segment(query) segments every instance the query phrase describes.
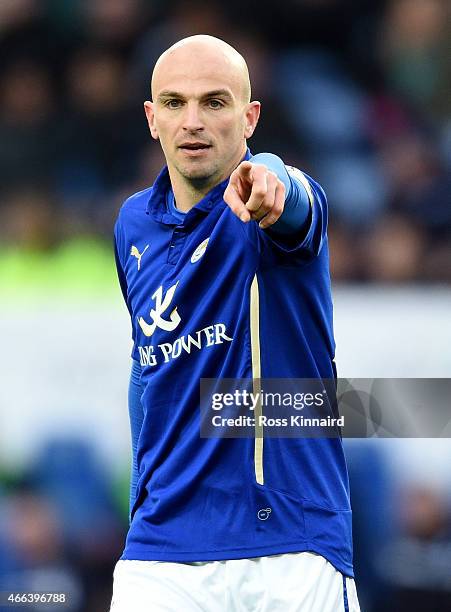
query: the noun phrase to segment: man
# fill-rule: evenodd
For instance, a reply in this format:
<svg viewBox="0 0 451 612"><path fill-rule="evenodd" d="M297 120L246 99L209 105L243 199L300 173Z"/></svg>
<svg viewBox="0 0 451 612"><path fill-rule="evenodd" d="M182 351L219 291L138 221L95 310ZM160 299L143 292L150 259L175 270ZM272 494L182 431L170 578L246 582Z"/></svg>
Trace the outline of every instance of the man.
<svg viewBox="0 0 451 612"><path fill-rule="evenodd" d="M133 453L130 525L125 550L114 571L112 612L172 611L296 610L322 612L359 609L353 580L350 507L346 467L340 438L316 439L265 438L261 430L252 438L200 437L199 384L201 378L270 378L334 378L335 370L326 226L327 218L325 194L316 182L271 154L251 155L245 143L257 126L261 103L250 100L250 83L245 60L227 43L209 36L193 36L176 43L159 58L152 73L152 101L144 104L151 136L161 143L167 164L151 187L130 197L122 207L114 232L119 279L132 321L134 346L130 401Z"/></svg>

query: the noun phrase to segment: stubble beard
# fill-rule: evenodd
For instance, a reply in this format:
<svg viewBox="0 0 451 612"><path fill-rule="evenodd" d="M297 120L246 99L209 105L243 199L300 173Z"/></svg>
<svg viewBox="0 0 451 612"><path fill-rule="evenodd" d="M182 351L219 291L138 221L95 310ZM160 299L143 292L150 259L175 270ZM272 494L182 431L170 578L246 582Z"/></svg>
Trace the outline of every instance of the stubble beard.
<svg viewBox="0 0 451 612"><path fill-rule="evenodd" d="M203 190L213 185L218 181L216 180L220 173L219 172L218 164L213 162L202 168L195 168L197 167L190 168L177 164L176 169L183 178L195 191Z"/></svg>

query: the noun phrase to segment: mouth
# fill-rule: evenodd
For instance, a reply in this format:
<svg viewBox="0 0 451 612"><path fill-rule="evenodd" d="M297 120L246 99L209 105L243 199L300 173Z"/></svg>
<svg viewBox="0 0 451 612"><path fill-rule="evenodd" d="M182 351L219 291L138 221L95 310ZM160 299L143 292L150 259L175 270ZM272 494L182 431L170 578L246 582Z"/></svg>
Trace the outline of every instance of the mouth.
<svg viewBox="0 0 451 612"><path fill-rule="evenodd" d="M186 142L181 144L178 148L186 153L191 155L200 154L211 148L211 145L205 143L199 142Z"/></svg>

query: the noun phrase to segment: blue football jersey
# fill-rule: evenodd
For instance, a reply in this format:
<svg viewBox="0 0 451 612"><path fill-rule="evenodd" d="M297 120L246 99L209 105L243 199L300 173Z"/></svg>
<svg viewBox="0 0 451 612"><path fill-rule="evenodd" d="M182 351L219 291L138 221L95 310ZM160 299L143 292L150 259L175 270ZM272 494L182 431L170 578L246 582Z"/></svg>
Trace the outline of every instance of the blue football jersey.
<svg viewBox="0 0 451 612"><path fill-rule="evenodd" d="M313 378L332 379L336 377L327 238L327 202L322 188L304 173L290 168L290 175L303 184L309 195L311 208L306 227L297 235L282 236L259 228L257 222L241 223L222 199L228 180L218 185L184 216L166 205L171 180L165 167L152 186L130 197L121 208L115 228L115 246L119 278L132 322L133 358L141 364L143 418L136 451L138 479L125 548L121 559L155 560L182 562L245 558L290 552L313 551L323 556L342 572L353 577L351 519L348 478L341 438L200 438L199 383L201 378Z"/></svg>

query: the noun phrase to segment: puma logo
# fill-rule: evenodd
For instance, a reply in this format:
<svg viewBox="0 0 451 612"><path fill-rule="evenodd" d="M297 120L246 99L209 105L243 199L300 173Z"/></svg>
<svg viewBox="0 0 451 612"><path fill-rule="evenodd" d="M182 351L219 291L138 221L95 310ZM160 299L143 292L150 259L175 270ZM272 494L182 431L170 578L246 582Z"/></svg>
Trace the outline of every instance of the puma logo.
<svg viewBox="0 0 451 612"><path fill-rule="evenodd" d="M137 267L139 272L141 264L141 259L146 251L149 247L147 244L142 253L139 252L136 246L132 245L130 254L138 259L137 260Z"/></svg>

